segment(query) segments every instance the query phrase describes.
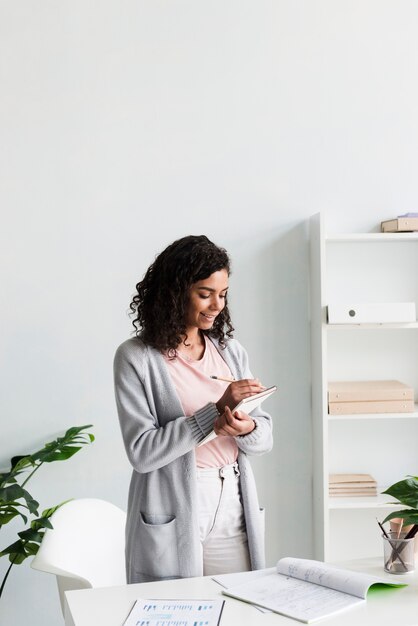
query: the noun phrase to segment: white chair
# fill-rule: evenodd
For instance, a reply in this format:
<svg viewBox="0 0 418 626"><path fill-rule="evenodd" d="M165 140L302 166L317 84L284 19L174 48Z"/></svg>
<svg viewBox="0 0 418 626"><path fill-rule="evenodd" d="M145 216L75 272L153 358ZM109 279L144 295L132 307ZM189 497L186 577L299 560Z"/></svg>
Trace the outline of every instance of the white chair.
<svg viewBox="0 0 418 626"><path fill-rule="evenodd" d="M64 614L64 592L68 590L122 585L126 584L125 561L125 531L126 513L109 502L98 499L85 498L70 501L57 510L50 519L54 529L47 529L39 550L31 564L32 568L56 575L62 610Z"/></svg>

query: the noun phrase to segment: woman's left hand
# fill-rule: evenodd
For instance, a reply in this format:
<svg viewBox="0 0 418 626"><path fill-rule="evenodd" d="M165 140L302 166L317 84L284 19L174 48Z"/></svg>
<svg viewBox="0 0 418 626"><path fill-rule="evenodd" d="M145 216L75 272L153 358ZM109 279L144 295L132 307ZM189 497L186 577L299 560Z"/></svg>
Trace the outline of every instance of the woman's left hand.
<svg viewBox="0 0 418 626"><path fill-rule="evenodd" d="M237 409L233 414L227 405L223 414L216 418L214 425L214 431L219 436L239 436L248 434L253 431L256 425L254 420L247 414Z"/></svg>

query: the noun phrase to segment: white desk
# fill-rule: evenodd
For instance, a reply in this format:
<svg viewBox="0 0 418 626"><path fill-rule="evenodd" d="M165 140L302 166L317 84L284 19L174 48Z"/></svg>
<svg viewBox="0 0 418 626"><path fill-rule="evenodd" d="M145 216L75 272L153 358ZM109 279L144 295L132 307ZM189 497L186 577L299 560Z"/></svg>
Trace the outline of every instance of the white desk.
<svg viewBox="0 0 418 626"><path fill-rule="evenodd" d="M221 595L222 587L209 577L201 577L152 583L145 583L116 587L70 591L66 592L66 626L121 626L136 599L141 598L162 598L208 599L219 597L226 600L221 620L221 626L295 626L301 623L275 613L263 613L249 604ZM372 558L340 563L342 567L372 574L390 581L408 583L408 587L375 592L363 606L353 608L320 622L327 626L418 626L418 572L403 576L388 575L384 573L382 559Z"/></svg>

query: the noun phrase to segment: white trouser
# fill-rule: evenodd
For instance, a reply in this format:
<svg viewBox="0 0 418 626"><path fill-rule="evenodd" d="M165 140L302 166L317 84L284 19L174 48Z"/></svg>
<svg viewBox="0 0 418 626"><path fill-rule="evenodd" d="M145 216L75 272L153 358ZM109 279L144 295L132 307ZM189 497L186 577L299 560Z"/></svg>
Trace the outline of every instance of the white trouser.
<svg viewBox="0 0 418 626"><path fill-rule="evenodd" d="M197 468L198 497L199 511L199 526L203 557L203 571L204 575L249 571L251 568L248 550L248 545L239 486L239 472L237 463L219 468Z"/></svg>

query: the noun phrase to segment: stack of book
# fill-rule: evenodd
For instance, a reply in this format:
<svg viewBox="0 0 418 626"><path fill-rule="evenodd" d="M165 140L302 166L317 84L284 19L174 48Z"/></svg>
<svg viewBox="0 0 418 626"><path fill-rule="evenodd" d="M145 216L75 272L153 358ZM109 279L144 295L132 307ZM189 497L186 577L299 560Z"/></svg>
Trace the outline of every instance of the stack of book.
<svg viewBox="0 0 418 626"><path fill-rule="evenodd" d="M407 232L418 231L418 213L414 212L415 213L408 213L401 215L394 219L390 220L386 220L381 222L381 232Z"/></svg>
<svg viewBox="0 0 418 626"><path fill-rule="evenodd" d="M346 497L369 496L377 496L377 484L374 478L368 474L330 474L329 479L329 495L333 497Z"/></svg>
<svg viewBox="0 0 418 626"><path fill-rule="evenodd" d="M395 380L377 380L373 381L362 381L328 382L328 411L330 415L400 413L414 412L414 390L402 382Z"/></svg>

